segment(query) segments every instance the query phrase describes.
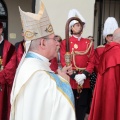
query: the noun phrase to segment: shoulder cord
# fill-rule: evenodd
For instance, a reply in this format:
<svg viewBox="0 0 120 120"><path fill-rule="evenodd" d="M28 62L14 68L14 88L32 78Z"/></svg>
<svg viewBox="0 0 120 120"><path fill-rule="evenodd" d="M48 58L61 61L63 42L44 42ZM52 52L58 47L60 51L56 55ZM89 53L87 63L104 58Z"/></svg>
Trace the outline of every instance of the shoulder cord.
<svg viewBox="0 0 120 120"><path fill-rule="evenodd" d="M72 50L72 54L73 62L74 65L76 70L82 71L86 69L87 68L81 68L76 66L75 57L75 55L83 55L87 54L90 50L92 46L93 42L92 40L89 45L88 43L87 45L87 49L84 51L76 51Z"/></svg>

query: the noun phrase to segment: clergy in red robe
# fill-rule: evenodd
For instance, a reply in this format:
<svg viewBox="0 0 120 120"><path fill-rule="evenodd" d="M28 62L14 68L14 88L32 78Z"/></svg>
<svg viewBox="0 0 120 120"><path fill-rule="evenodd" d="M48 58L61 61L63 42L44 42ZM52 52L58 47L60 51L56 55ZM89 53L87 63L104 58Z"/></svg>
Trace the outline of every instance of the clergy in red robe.
<svg viewBox="0 0 120 120"><path fill-rule="evenodd" d="M99 68L98 68L100 60L101 57L104 51L105 45L110 43L113 39L113 32L118 28L118 24L115 18L113 17L108 17L105 22L104 25L103 33L103 37L105 40L105 41L104 45L102 45L98 46L95 50L95 72L97 73Z"/></svg>
<svg viewBox="0 0 120 120"><path fill-rule="evenodd" d="M98 75L97 80L93 97L93 99L90 113L89 120L120 120L120 28L116 30L113 35L113 42L106 44L105 49L100 61Z"/></svg>
<svg viewBox="0 0 120 120"><path fill-rule="evenodd" d="M16 55L15 48L11 43L4 39L2 35L1 36L3 29L3 25L4 24L0 23L0 120L9 120L10 106L10 95L12 87L12 84L13 82L16 69Z"/></svg>
<svg viewBox="0 0 120 120"><path fill-rule="evenodd" d="M104 45L102 45L98 46L95 50L95 72L97 73L99 68L98 68L100 60L101 57L104 51L105 45L110 43L113 39L113 32L118 28L118 24L115 18L113 17L108 17L105 22L104 25L103 33L103 37L105 40L105 41Z"/></svg>

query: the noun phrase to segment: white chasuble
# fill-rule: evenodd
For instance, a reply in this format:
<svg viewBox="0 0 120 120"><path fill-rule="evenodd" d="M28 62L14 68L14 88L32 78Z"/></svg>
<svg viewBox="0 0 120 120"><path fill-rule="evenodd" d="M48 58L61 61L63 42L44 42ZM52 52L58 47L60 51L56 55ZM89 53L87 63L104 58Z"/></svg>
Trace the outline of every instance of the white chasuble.
<svg viewBox="0 0 120 120"><path fill-rule="evenodd" d="M54 73L50 68L48 64L44 61L35 57L32 57L28 55L30 57L26 57L20 69L15 81L14 86L12 89L11 98L11 107L10 120L76 120L75 115L74 102L74 98L69 82L64 79L58 75L54 74Z"/></svg>

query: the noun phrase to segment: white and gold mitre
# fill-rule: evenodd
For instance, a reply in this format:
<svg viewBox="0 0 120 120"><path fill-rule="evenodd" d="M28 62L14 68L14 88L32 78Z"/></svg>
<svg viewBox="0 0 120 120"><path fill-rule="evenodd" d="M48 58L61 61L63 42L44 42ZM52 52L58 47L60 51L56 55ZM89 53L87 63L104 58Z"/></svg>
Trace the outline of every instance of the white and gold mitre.
<svg viewBox="0 0 120 120"><path fill-rule="evenodd" d="M53 28L50 21L44 5L41 1L40 8L40 10L38 14L31 13L29 12L25 12L20 9L20 6L19 9L21 17L22 27L23 27L24 37L26 41L34 40L35 39L49 35L53 33L54 33Z"/></svg>

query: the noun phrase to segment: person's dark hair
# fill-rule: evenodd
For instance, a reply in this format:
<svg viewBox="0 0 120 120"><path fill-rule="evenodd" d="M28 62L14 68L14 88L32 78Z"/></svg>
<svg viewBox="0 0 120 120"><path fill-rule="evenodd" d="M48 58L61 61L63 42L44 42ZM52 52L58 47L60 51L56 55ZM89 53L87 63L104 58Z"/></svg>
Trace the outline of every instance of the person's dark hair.
<svg viewBox="0 0 120 120"><path fill-rule="evenodd" d="M3 24L4 23L0 22L0 28L3 28Z"/></svg>
<svg viewBox="0 0 120 120"><path fill-rule="evenodd" d="M73 32L71 28L70 33L72 36L73 34Z"/></svg>
<svg viewBox="0 0 120 120"><path fill-rule="evenodd" d="M93 36L88 36L88 38L93 38Z"/></svg>
<svg viewBox="0 0 120 120"><path fill-rule="evenodd" d="M106 45L107 43L106 37L105 39L105 43L104 41L103 45Z"/></svg>
<svg viewBox="0 0 120 120"><path fill-rule="evenodd" d="M62 39L59 35L55 35L55 39L59 39L56 41L61 42L62 40Z"/></svg>
<svg viewBox="0 0 120 120"><path fill-rule="evenodd" d="M88 36L88 39L93 40L94 42L94 40L93 36Z"/></svg>

